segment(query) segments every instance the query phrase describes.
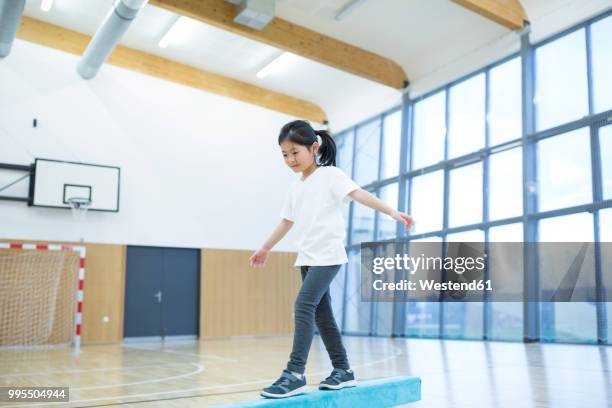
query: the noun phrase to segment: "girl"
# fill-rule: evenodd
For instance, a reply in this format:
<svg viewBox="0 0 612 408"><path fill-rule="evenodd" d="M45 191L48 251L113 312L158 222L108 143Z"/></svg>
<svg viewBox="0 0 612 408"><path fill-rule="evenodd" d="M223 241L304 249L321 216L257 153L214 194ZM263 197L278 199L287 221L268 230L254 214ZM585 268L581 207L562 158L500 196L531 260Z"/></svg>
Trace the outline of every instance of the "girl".
<svg viewBox="0 0 612 408"><path fill-rule="evenodd" d="M354 374L350 368L339 330L333 317L329 286L342 265L348 261L343 242L346 230L342 213L342 203L351 199L388 215L410 229L413 224L413 218L394 209L362 189L339 169L335 167L336 145L328 131L315 131L307 121L298 120L286 124L281 130L278 140L285 162L294 172L303 174L291 186L281 213L281 222L261 248L250 257L251 267L264 267L270 250L292 227L296 230L298 254L295 266L301 269L302 286L295 302L295 328L293 347L287 367L277 381L260 392L263 397L282 398L302 393L306 389L305 367L316 324L334 368L330 376L320 383L319 389L339 389L356 385Z"/></svg>

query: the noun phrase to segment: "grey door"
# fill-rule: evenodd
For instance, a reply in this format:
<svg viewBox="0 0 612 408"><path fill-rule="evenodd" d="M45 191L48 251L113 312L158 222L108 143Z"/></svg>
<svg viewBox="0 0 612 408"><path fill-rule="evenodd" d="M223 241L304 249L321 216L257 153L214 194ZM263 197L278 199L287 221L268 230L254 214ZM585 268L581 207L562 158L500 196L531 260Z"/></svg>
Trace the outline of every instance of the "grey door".
<svg viewBox="0 0 612 408"><path fill-rule="evenodd" d="M124 331L124 337L138 337L184 335L198 335L199 328L199 250L170 248L128 246L127 252Z"/></svg>
<svg viewBox="0 0 612 408"><path fill-rule="evenodd" d="M167 336L174 335L197 335L199 331L199 257L200 251L192 249L164 248L162 284L163 299L162 304L162 333Z"/></svg>

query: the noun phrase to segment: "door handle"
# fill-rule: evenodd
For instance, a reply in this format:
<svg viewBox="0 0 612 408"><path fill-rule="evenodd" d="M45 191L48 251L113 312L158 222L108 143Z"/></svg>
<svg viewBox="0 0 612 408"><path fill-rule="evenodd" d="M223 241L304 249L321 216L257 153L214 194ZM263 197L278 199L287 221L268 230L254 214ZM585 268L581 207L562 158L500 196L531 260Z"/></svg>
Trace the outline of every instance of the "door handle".
<svg viewBox="0 0 612 408"><path fill-rule="evenodd" d="M162 293L163 292L159 291L157 293L153 295L153 296L157 298L158 303L162 303Z"/></svg>

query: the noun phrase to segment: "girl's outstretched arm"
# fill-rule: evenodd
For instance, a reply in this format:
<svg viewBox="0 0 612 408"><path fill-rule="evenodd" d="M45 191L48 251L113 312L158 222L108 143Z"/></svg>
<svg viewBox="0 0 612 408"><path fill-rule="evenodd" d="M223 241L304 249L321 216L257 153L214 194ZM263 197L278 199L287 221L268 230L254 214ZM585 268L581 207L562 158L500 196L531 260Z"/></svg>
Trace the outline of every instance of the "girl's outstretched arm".
<svg viewBox="0 0 612 408"><path fill-rule="evenodd" d="M412 217L406 214L400 212L391 207L370 193L362 189L357 189L348 194L349 196L359 203L388 215L404 225L406 229L410 229L414 226L414 221Z"/></svg>
<svg viewBox="0 0 612 408"><path fill-rule="evenodd" d="M286 219L282 219L282 220L267 240L260 249L255 252L250 258L250 265L253 267L261 267L265 266L265 265L269 251L282 239L291 228L293 226L293 222Z"/></svg>

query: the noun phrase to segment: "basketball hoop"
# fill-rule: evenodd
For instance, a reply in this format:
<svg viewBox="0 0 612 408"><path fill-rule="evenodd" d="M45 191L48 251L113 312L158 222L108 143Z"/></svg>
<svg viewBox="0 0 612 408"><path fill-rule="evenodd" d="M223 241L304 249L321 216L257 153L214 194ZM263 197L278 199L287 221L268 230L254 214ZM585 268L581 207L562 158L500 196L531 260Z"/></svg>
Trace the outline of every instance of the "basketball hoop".
<svg viewBox="0 0 612 408"><path fill-rule="evenodd" d="M73 219L80 221L84 220L86 218L86 214L91 204L91 199L82 197L72 197L66 200L71 208Z"/></svg>

